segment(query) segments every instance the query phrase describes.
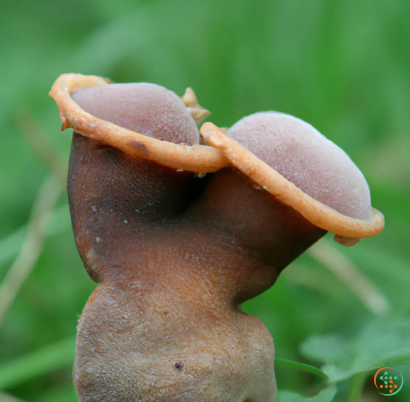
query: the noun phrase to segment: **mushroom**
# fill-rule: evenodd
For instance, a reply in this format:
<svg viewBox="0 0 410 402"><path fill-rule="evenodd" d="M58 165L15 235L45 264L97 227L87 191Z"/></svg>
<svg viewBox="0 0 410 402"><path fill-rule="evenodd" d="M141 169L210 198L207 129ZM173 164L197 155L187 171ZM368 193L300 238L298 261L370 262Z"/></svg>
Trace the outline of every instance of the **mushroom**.
<svg viewBox="0 0 410 402"><path fill-rule="evenodd" d="M79 401L207 401L274 402L276 395L276 383L273 370L274 350L271 335L260 320L241 311L241 304L272 286L281 270L330 230L345 244L378 233L383 227L383 215L371 209L368 187L360 172L342 151L307 124L293 117L277 113L256 114L241 120L225 133L210 122L202 125L200 137L195 123L208 113L198 103L191 89L180 100L173 92L152 84L113 84L99 77L68 74L58 78L50 93L58 105L64 129L70 127L74 130L69 170L68 193L74 234L79 253L90 276L98 285L85 306L78 327L74 380Z"/></svg>
<svg viewBox="0 0 410 402"><path fill-rule="evenodd" d="M287 114L275 112L263 112L245 117L228 130L228 135L211 123L206 123L200 128L205 142L222 151L231 164L282 203L293 208L308 221L318 227L336 234L334 239L344 245L353 245L363 237L368 237L379 233L384 228L384 217L380 212L371 207L369 187L363 175L346 153L306 122Z"/></svg>

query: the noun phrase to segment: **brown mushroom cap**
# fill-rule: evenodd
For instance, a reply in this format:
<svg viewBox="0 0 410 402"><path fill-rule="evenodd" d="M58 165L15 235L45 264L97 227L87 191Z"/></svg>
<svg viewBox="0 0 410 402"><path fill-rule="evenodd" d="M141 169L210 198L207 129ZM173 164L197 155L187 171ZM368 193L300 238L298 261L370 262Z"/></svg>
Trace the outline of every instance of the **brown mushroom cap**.
<svg viewBox="0 0 410 402"><path fill-rule="evenodd" d="M61 119L63 123L62 130L70 128L86 137L93 139L118 149L131 157L149 160L174 169L185 170L198 173L213 172L230 164L221 152L213 148L198 144L188 145L184 143L178 144L150 137L139 132L128 129L97 117L83 110L72 98L76 93L80 100L80 91L90 88L103 87L107 89L113 84L108 80L97 76L87 76L79 74L63 74L55 82L49 94L55 101L59 107ZM188 104L188 109L193 107L200 115L193 118L201 119L204 115L203 110L195 104L195 98L189 90L184 104ZM100 110L104 110L101 105Z"/></svg>
<svg viewBox="0 0 410 402"><path fill-rule="evenodd" d="M82 135L109 145L122 151L133 158L143 158L177 170L185 170L199 173L214 172L230 165L235 167L251 179L258 185L276 197L280 202L293 208L311 223L320 228L335 233L335 239L345 245L352 245L361 238L375 235L384 228L384 216L373 208L369 214L370 197L366 183L361 174L345 153L329 142L308 124L297 119L276 113L264 113L278 118L294 120L290 126L303 126L304 130L311 133L311 146L304 150L305 155L314 155L312 149L316 149L315 142L324 145L331 150L330 154L338 156L343 163L330 165L330 171L321 170L323 176L317 175L317 170L313 171L313 185L307 186L305 181L298 176L303 168L304 158L299 158L299 165L293 161L294 167L285 166L285 162L277 166L278 171L262 160L269 157L264 149L270 149L264 144L274 142L279 138L272 135L264 136L263 145L258 145L257 136L242 135L239 129L250 117L244 119L230 130L230 134L244 143L245 148L211 123L205 123L201 129L203 142L212 146L178 144L153 138L138 132L124 128L86 112L77 104L71 96L81 97L81 89L108 86L109 81L100 77L77 74L64 74L57 79L50 93L58 105L64 129L70 127ZM288 144L287 162L295 145L282 135L283 144ZM319 153L311 160L329 163L329 158ZM320 177L324 177L331 172L331 179L324 188ZM346 178L347 186L338 187L330 182L340 183L342 176ZM346 172L352 173L351 178ZM260 158L253 153L260 154Z"/></svg>
<svg viewBox="0 0 410 402"><path fill-rule="evenodd" d="M147 83L129 83L127 84L116 84L100 86L86 89L75 92L72 97L85 111L94 116L124 128L141 133L149 137L178 144L183 144L193 145L199 143L199 133L194 120L180 98L173 92L158 85Z"/></svg>
<svg viewBox="0 0 410 402"><path fill-rule="evenodd" d="M347 216L358 219L369 220L371 216L370 191L364 176L345 152L324 136L312 126L300 119L287 114L275 112L261 112L243 118L227 131L230 136L290 181L307 194L326 205Z"/></svg>
<svg viewBox="0 0 410 402"><path fill-rule="evenodd" d="M344 214L314 198L305 192L284 176L245 147L211 123L205 123L200 129L204 142L222 151L230 163L263 189L267 191L284 204L293 208L311 223L319 228L335 233L335 240L346 246L354 245L360 238L372 236L380 232L384 226L384 216L372 207L370 217L366 219L357 219ZM348 159L346 161L346 156L342 151L342 166L348 161L347 165L356 169L353 163ZM250 143L250 147L256 147L258 140L254 138ZM255 152L259 152L267 159L267 151L259 149ZM265 147L265 139L262 135L261 142ZM356 178L360 178L356 170L353 170ZM246 141L246 135L242 133L243 141ZM235 131L233 126L232 131L235 136ZM288 146L288 151L293 148ZM321 159L316 156L316 161ZM333 180L334 176L329 181Z"/></svg>

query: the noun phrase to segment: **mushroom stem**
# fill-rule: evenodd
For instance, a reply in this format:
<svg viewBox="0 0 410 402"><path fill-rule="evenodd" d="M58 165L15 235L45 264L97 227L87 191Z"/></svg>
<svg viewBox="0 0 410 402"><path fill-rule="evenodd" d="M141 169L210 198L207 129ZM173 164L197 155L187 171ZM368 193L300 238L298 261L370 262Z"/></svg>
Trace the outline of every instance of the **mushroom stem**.
<svg viewBox="0 0 410 402"><path fill-rule="evenodd" d="M208 183L207 179L196 179L193 174L179 172L125 156L119 151L93 142L75 134L70 162L68 192L74 232L79 252L91 277L100 283L86 305L79 322L74 377L80 401L97 401L111 398L119 401L144 400L168 401L174 399L190 401L209 400L222 401L235 400L274 401L276 390L273 368L273 343L269 332L259 320L241 312L240 303L262 292L275 281L278 272L266 263L261 263L259 254L245 248L240 236L226 233L193 205L206 196L202 187ZM159 181L162 187L147 191ZM189 390L190 397L182 397Z"/></svg>

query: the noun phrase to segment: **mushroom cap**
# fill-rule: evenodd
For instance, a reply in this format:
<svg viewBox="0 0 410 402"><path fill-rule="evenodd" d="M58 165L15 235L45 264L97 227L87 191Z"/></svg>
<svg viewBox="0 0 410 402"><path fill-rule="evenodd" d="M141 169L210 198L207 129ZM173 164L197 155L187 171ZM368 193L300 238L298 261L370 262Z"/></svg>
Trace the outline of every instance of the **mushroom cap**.
<svg viewBox="0 0 410 402"><path fill-rule="evenodd" d="M199 133L195 122L182 101L175 93L158 85L147 83L129 83L127 84L115 84L95 87L81 90L73 93L72 97L82 108L92 115L127 129L141 133L149 137L178 144L182 143L190 145L199 143Z"/></svg>
<svg viewBox="0 0 410 402"><path fill-rule="evenodd" d="M275 112L259 113L242 119L229 130L231 137L210 122L201 126L202 144L194 144L195 139L189 135L187 141L192 141L193 145L172 143L168 140L185 138L174 132L159 139L150 137L156 131L148 126L146 134L128 128L124 128L86 112L75 101L72 96L80 98L96 109L96 114L103 109L91 101L93 92L82 89L111 85L110 81L100 77L77 74L62 74L54 84L49 94L57 103L63 123L62 130L70 127L84 136L118 149L133 158L149 160L170 168L198 173L215 172L225 167L233 166L241 171L263 189L275 196L280 202L293 208L312 224L322 229L335 233L335 240L345 245L354 245L360 238L372 236L380 232L384 226L384 217L380 212L370 207L370 194L365 179L347 155L308 124L291 116ZM301 152L302 157L293 156L293 152ZM267 130L264 120L273 125ZM300 138L308 139L307 143L300 142ZM262 134L256 134L258 125ZM332 178L324 183L325 176ZM127 97L118 97L125 101ZM145 86L149 84L133 84Z"/></svg>
<svg viewBox="0 0 410 402"><path fill-rule="evenodd" d="M134 158L141 158L152 161L171 168L199 173L213 172L230 164L220 151L210 147L198 144L188 145L183 143L177 144L148 136L136 131L121 127L109 121L104 120L84 111L72 98L75 94L80 97L80 91L89 88L96 88L102 86L113 85L109 80L96 76L87 76L80 74L62 74L55 82L49 94L55 101L59 107L60 117L63 123L62 130L70 128L86 137L93 139L120 150Z"/></svg>
<svg viewBox="0 0 410 402"><path fill-rule="evenodd" d="M370 190L362 173L343 150L329 140L311 125L298 118L287 114L276 112L260 112L246 117L240 120L228 130L228 134L235 140L307 194L326 205L347 216L358 219L369 220L371 216Z"/></svg>
<svg viewBox="0 0 410 402"><path fill-rule="evenodd" d="M231 164L251 179L263 190L267 191L282 203L293 208L307 220L314 225L329 232L335 233L335 240L346 246L354 245L362 238L378 234L384 228L384 216L372 207L369 219L357 219L344 214L316 199L309 195L256 155L213 124L208 122L203 125L200 131L204 142L222 151ZM249 141L251 147L255 147L256 151L266 159L268 152L256 143L260 141L265 148L264 137L251 136L251 141L244 133L237 136L244 141ZM356 169L354 165L342 151L342 158L347 165L351 164ZM320 193L318 188L313 185L313 189L306 187L308 191L318 191L321 197L325 197L326 192ZM289 157L286 153L293 149L291 140L286 148L284 158ZM239 130L234 125L230 131L234 136ZM315 134L318 142L326 142ZM354 173L359 180L361 176L353 169ZM303 158L299 165L303 166ZM343 170L343 163L339 169ZM368 185L361 187L366 189Z"/></svg>

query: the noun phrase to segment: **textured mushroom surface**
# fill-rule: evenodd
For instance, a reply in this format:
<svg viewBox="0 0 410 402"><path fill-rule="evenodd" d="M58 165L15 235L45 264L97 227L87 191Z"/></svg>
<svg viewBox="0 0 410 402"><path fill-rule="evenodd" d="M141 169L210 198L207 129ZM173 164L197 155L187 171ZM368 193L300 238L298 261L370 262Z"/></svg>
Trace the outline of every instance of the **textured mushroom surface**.
<svg viewBox="0 0 410 402"><path fill-rule="evenodd" d="M237 122L228 132L230 136L273 168L307 194L326 205L347 216L358 219L369 220L371 215L370 191L364 176L345 152L310 125L302 120L287 114L275 112L261 112L246 117Z"/></svg>
<svg viewBox="0 0 410 402"><path fill-rule="evenodd" d="M118 150L75 133L70 158L68 190L73 227L78 250L90 275L99 284L86 306L79 322L74 376L77 393L81 401L232 401L273 402L277 393L273 367L273 342L268 330L257 318L242 313L240 303L260 293L273 284L279 271L274 265L276 256L281 267L298 255L323 232L308 224L310 234L299 244L287 244L274 227L270 228L268 237L258 229L248 210L243 211L244 222L251 222L252 230L246 231L247 224L228 227L229 219L221 219L214 213L212 187L208 187L211 176L201 179L189 172L179 172L150 161L132 158ZM134 94L123 95L124 86L101 86L97 103L92 90L75 92L74 99L85 111L97 114L100 118L144 132L146 125L144 116L131 112L136 102L122 103L124 122L118 117L120 99L134 99ZM248 183L249 201L258 200L267 208L265 213L288 210L270 197L260 199L260 192ZM168 140L188 142L196 128L174 136L172 130ZM156 128L155 119L164 120L159 107L151 123ZM167 113L166 127L173 127L173 116ZM302 219L294 211L290 211L298 223ZM271 254L273 239L279 247ZM127 89L132 93L138 86L130 85ZM264 238L263 246L252 247ZM290 224L285 231L293 237ZM223 174L216 179L224 181Z"/></svg>
<svg viewBox="0 0 410 402"><path fill-rule="evenodd" d="M369 191L364 178L346 154L306 123L287 115L276 113L259 113L242 119L228 131L235 141L210 123L209 147L199 144L199 132L188 109L196 108L193 115L200 119L204 114L192 91L185 95L185 104L172 92L153 84L110 84L99 78L67 73L58 79L51 92L59 106L64 128L75 127L69 164L68 193L74 235L79 253L90 277L99 284L85 306L78 327L74 380L80 402L114 401L169 402L275 402L277 388L274 373L274 349L271 335L261 321L242 312L241 303L258 295L273 285L282 270L326 233L329 213L338 215L336 228L345 230L349 236L363 231L363 222L351 218L368 219L371 212ZM364 232L368 236L382 229L382 215L378 214L374 231ZM309 214L303 216L303 209L309 207Z"/></svg>
<svg viewBox="0 0 410 402"><path fill-rule="evenodd" d="M161 86L149 83L134 83L130 84L113 84L80 90L73 94L73 99L86 111L96 117L107 120L114 124L143 134L150 137L179 144L184 143L191 145L198 143L199 135L195 122L187 110L181 99L173 92Z"/></svg>

